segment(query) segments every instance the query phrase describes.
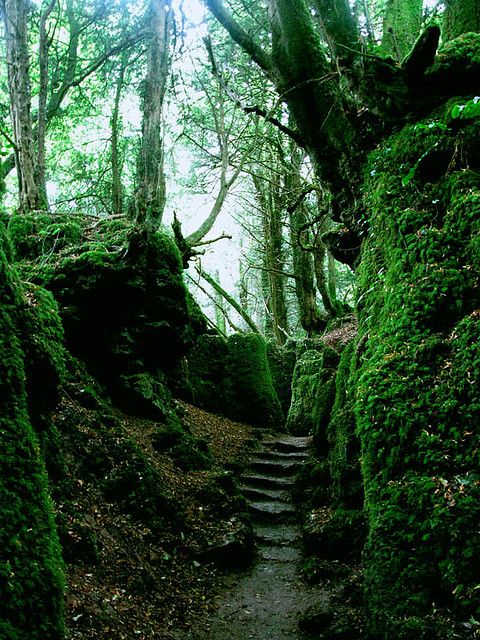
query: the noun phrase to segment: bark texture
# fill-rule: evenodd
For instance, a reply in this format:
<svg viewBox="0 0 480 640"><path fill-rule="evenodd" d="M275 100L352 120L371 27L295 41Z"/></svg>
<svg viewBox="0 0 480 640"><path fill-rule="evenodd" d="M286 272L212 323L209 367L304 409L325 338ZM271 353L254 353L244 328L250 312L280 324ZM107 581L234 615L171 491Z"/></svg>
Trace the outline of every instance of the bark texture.
<svg viewBox="0 0 480 640"><path fill-rule="evenodd" d="M450 40L464 33L471 32L480 32L480 0L446 0L446 4L443 27L443 36L445 40Z"/></svg>
<svg viewBox="0 0 480 640"><path fill-rule="evenodd" d="M150 28L147 65L147 72L143 88L143 107L142 138L137 167L137 188L135 196L135 217L137 223L155 228L161 223L165 205L165 180L163 159L164 155L162 132L162 120L163 106L171 60L170 45L173 26L173 13L169 0L151 0L149 22Z"/></svg>
<svg viewBox="0 0 480 640"><path fill-rule="evenodd" d="M411 50L417 39L420 33L421 25L423 2L422 0L388 0L387 2L383 27L382 48L398 62L401 62Z"/></svg>
<svg viewBox="0 0 480 640"><path fill-rule="evenodd" d="M15 161L19 186L19 211L26 212L40 208L41 202L36 173L36 156L33 141L33 135L31 113L31 92L29 72L28 35L28 22L29 4L24 0L2 0L0 7L3 15L5 29L6 49L11 116L13 128L15 145Z"/></svg>

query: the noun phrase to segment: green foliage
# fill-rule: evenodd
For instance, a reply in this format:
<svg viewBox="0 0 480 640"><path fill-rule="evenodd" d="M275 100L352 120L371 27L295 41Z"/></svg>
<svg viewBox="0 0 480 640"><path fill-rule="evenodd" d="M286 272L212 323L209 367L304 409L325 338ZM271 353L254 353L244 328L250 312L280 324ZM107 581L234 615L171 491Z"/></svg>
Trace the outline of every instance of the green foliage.
<svg viewBox="0 0 480 640"><path fill-rule="evenodd" d="M467 120L476 118L480 116L480 97L476 95L476 97L468 101L463 104L457 103L452 108L451 117L454 121L456 119Z"/></svg>
<svg viewBox="0 0 480 640"><path fill-rule="evenodd" d="M3 464L0 485L0 546L2 550L0 558L0 628L2 637L37 640L60 640L63 636L63 580L61 556L53 516L52 505L48 495L46 471L40 456L38 441L29 422L25 377L25 359L20 332L22 300L20 290L13 280L11 268L6 261L4 253L0 252L0 456Z"/></svg>
<svg viewBox="0 0 480 640"><path fill-rule="evenodd" d="M370 227L359 271L360 334L367 338L356 370L355 411L357 430L360 439L369 533L365 551L366 573L366 598L372 630L384 637L408 637L405 630L400 633L400 620L408 618L419 637L427 637L426 617L435 602L458 609L463 616L478 615L480 602L477 588L480 548L477 523L480 517L477 421L474 416L480 407L479 387L480 363L478 340L480 294L478 251L480 192L479 185L478 119L458 119L459 127L439 126L450 118L450 107L445 114L438 113L391 136L380 149L372 154L364 191ZM413 166L416 170L410 180L404 179ZM461 140L462 156L456 154Z"/></svg>

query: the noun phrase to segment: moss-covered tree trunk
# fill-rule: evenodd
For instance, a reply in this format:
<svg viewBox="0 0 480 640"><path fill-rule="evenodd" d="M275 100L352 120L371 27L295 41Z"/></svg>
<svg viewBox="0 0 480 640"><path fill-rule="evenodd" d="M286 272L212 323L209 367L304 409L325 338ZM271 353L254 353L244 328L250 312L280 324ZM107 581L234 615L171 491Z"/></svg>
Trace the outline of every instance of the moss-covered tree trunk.
<svg viewBox="0 0 480 640"><path fill-rule="evenodd" d="M443 22L443 36L446 41L468 32L480 32L480 0L446 0L445 5L445 12Z"/></svg>
<svg viewBox="0 0 480 640"><path fill-rule="evenodd" d="M164 155L162 130L163 124L162 120L163 106L171 60L170 44L173 27L173 11L169 0L151 0L148 14L149 40L147 55L147 73L143 87L143 106L142 141L137 163L137 186L135 196L135 218L137 223L155 229L161 223L166 200L163 159Z"/></svg>
<svg viewBox="0 0 480 640"><path fill-rule="evenodd" d="M423 0L387 0L383 25L382 49L400 63L411 50L420 33L422 16Z"/></svg>
<svg viewBox="0 0 480 640"><path fill-rule="evenodd" d="M274 175L266 180L256 176L254 180L258 203L261 211L263 234L263 276L265 283L265 299L267 303L267 311L269 327L277 343L283 344L288 334L288 324L284 282L285 282L283 248L283 226L281 209L279 175Z"/></svg>

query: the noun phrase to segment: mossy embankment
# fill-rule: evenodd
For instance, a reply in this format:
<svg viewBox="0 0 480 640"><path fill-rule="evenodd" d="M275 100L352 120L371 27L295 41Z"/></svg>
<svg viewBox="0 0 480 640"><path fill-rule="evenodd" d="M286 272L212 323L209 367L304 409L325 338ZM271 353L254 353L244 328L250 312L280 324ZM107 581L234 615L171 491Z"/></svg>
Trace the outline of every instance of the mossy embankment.
<svg viewBox="0 0 480 640"><path fill-rule="evenodd" d="M0 455L2 462L2 472L0 482L0 542L2 551L0 561L0 636L9 640L21 640L27 637L33 640L60 640L63 636L63 564L57 535L44 458L41 453L40 443L47 447L52 432L41 420L57 401L58 385L64 375L62 333L56 305L51 295L41 288L22 286L8 259L10 249L3 228L0 228Z"/></svg>
<svg viewBox="0 0 480 640"><path fill-rule="evenodd" d="M468 99L454 100L417 124L409 125L386 141L371 157L365 189L369 234L359 271L359 299L360 339L365 341L357 367L355 411L357 431L360 438L369 535L365 552L367 605L373 629L387 629L390 637L407 637L409 633L440 634L425 618L442 606L465 618L478 618L480 604L477 587L479 550L480 486L477 419L480 396L479 306L480 158L478 151L480 119L454 119L455 105L468 103Z"/></svg>
<svg viewBox="0 0 480 640"><path fill-rule="evenodd" d="M231 469L241 468L243 451L254 443L249 428L183 408L171 395L181 386L183 360L206 328L204 317L184 286L181 261L175 244L166 233L147 234L124 221L87 221L77 216L35 214L9 217L7 242L2 228L1 278L2 376L0 402L4 472L0 488L6 508L1 511L3 548L0 635L9 640L59 640L63 637L64 559L68 586L66 623L88 639L107 637L111 629L131 634L181 622L189 611L205 605L209 586L215 575L215 563L243 561L250 555L252 538L244 502L238 492ZM267 343L241 336L231 338L227 362L229 398L275 417L281 410L267 363ZM285 374L280 370L277 386L285 391ZM137 616L147 608L147 622Z"/></svg>
<svg viewBox="0 0 480 640"><path fill-rule="evenodd" d="M356 533L363 532L364 593L367 637L389 639L474 637L478 630L480 603L478 585L480 549L480 472L478 422L480 402L480 216L480 157L478 143L480 132L480 108L474 95L452 99L415 123L407 123L370 154L364 182L364 222L368 232L357 273L358 337L342 351L336 375L316 371L317 379L335 380L313 391L317 402L323 393L328 447L318 446L319 462L310 470L312 515L306 535L310 550L318 559L309 561L308 572L322 571L325 548L330 558L342 559ZM435 65L463 64L478 53L479 35L471 34L447 45ZM357 541L357 559L363 545L361 535ZM334 383L334 401L328 389Z"/></svg>

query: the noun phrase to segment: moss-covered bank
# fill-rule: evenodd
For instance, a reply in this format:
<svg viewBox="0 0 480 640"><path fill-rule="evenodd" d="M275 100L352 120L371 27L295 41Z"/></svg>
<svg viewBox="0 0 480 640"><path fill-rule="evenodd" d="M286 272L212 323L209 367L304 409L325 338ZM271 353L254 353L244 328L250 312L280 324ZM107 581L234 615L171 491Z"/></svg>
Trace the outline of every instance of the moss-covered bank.
<svg viewBox="0 0 480 640"><path fill-rule="evenodd" d="M61 350L59 322L55 303L46 291L29 288L23 290L18 284L5 255L6 244L3 229L0 230L0 457L2 464L0 483L0 636L6 640L58 640L63 637L63 582L62 563L51 503L45 466L40 451L39 440L32 427L31 419L43 414L51 407L62 371L62 363L57 360Z"/></svg>
<svg viewBox="0 0 480 640"><path fill-rule="evenodd" d="M443 632L428 622L428 616L439 608L454 609L460 617L478 619L480 604L478 585L480 546L478 523L480 519L480 478L478 420L480 405L480 216L480 156L479 151L480 117L458 118L468 98L454 101L417 124L409 124L372 153L364 190L369 232L360 267L358 307L363 351L358 364L355 409L357 431L360 438L369 532L366 550L366 599L372 632L383 638L444 637Z"/></svg>
<svg viewBox="0 0 480 640"><path fill-rule="evenodd" d="M90 371L107 389L116 403L128 411L163 420L172 418L172 403L169 389L182 356L205 325L203 318L185 288L180 255L173 240L163 231L151 234L124 221L99 221L89 228L80 218L32 214L28 216L14 216L10 219L8 229L23 276L49 289L59 302L68 348L86 363Z"/></svg>

